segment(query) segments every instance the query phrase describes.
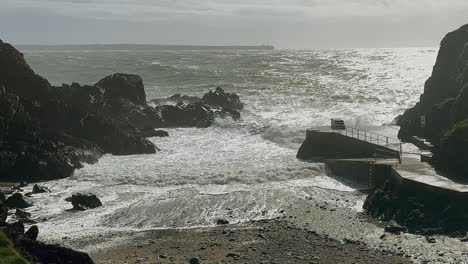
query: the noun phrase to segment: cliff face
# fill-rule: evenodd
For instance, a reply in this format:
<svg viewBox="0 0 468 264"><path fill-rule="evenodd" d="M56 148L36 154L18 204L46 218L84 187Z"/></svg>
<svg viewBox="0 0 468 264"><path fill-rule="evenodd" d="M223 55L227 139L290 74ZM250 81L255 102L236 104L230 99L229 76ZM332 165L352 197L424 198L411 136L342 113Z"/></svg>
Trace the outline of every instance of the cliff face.
<svg viewBox="0 0 468 264"><path fill-rule="evenodd" d="M403 139L408 136L416 135L426 138L435 143L439 142L441 136L453 126L456 122L460 121L464 114L460 114L453 109L454 98L458 96L466 81L464 77L464 72L468 61L468 57L465 45L468 41L468 24L456 30L447 34L442 41L435 65L433 69L432 76L426 81L423 94L421 95L420 100L413 108L407 110L398 120L398 124L401 128L399 136ZM420 124L420 115L426 115L426 129L422 130Z"/></svg>
<svg viewBox="0 0 468 264"><path fill-rule="evenodd" d="M94 162L100 154L105 152L117 154L153 153L157 150L153 144L138 134L136 128L112 116L93 111L90 106L96 98L91 92L84 89L80 92L72 93L72 88L52 87L48 81L35 73L27 64L22 54L9 44L0 41L0 180L27 181L47 180L67 177L77 168L81 167L81 162ZM82 104L70 104L71 100L82 98ZM66 98L72 96L77 94L77 98ZM90 104L85 104L86 99Z"/></svg>
<svg viewBox="0 0 468 264"><path fill-rule="evenodd" d="M468 160L468 132L467 128L468 120L468 24L446 35L442 43L432 75L426 82L424 92L416 106L408 110L399 118L398 123L401 128L399 136L403 140L409 136L416 135L427 139L436 145L433 162L436 168L449 173L450 178L468 178L468 171L465 167ZM420 125L420 115L426 115L426 126L423 130Z"/></svg>

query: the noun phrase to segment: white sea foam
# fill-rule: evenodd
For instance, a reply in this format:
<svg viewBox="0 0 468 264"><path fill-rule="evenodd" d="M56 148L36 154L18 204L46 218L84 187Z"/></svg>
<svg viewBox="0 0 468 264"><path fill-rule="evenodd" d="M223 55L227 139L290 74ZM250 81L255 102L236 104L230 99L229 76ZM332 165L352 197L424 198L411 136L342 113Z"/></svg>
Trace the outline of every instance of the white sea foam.
<svg viewBox="0 0 468 264"><path fill-rule="evenodd" d="M302 187L351 191L360 187L328 174L323 164L299 161L295 157L297 150L305 136L305 129L314 126L328 125L331 117L343 118L348 125L379 125L391 122L395 117L417 101L436 56L435 49L375 49L308 51L197 51L155 51L75 52L25 53L26 58L35 70L56 84L74 81L92 84L106 75L116 72L140 73L144 80L148 99L161 98L177 93L200 96L209 89L221 86L230 92L237 92L245 104L241 121L217 119L211 128L168 129L170 137L150 139L163 150L151 155L114 156L105 154L96 165L86 165L70 178L44 183L52 189L52 194L34 195L35 206L31 209L39 222L43 237L84 235L106 229L137 229L210 225L218 217L228 217L235 222L276 216L281 206L302 195ZM105 204L102 208L84 212L67 212L71 205L63 200L72 192L89 191L97 194ZM321 199L327 199L326 190L314 193ZM84 58L79 60L66 60L71 56Z"/></svg>

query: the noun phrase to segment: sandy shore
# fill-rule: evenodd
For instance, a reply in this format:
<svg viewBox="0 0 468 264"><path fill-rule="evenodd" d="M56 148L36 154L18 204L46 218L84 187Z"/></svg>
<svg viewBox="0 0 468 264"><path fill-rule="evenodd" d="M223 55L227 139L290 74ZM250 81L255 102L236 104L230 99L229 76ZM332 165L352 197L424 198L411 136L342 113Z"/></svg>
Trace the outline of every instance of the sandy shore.
<svg viewBox="0 0 468 264"><path fill-rule="evenodd" d="M133 245L129 245L96 252L92 254L92 258L98 263L106 264L115 263L187 263L195 257L201 263L349 263L379 263L384 264L413 263L405 257L369 249L364 243L349 241L338 241L312 231L298 227L288 221L276 219L251 222L242 224L226 225L208 228L185 229L179 230L158 230L147 232L144 239L137 241L132 241Z"/></svg>

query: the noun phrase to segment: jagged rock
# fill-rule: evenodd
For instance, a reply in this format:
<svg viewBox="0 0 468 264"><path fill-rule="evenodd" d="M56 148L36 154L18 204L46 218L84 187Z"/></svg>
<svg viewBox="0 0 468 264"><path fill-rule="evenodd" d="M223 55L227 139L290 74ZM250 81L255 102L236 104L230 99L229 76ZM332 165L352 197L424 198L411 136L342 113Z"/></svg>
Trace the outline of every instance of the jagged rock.
<svg viewBox="0 0 468 264"><path fill-rule="evenodd" d="M32 206L33 203L30 201L20 193L14 193L14 194L7 198L6 202L5 200L5 205L9 207L10 208L26 208Z"/></svg>
<svg viewBox="0 0 468 264"><path fill-rule="evenodd" d="M38 226L34 225L30 227L25 233L26 238L33 240L36 240L38 236L39 232Z"/></svg>
<svg viewBox="0 0 468 264"><path fill-rule="evenodd" d="M28 254L34 259L35 263L56 263L79 264L94 264L93 260L86 253L80 252L67 248L55 245L48 245L41 242L37 241L27 238L19 238L15 245L19 248L23 250Z"/></svg>
<svg viewBox="0 0 468 264"><path fill-rule="evenodd" d="M91 209L102 206L101 202L97 196L93 194L88 194L76 193L78 194L73 194L72 197L67 198L66 201L68 201L72 203L74 211L75 210L79 210L83 211L84 210Z"/></svg>
<svg viewBox="0 0 468 264"><path fill-rule="evenodd" d="M412 108L407 110L399 119L397 124L401 126L399 136L403 139L412 135L423 136L420 125L420 116L426 114L427 124L424 132L424 136L434 142L437 143L442 135L449 129L451 125L464 119L452 120L447 115L442 119L438 118L442 115L438 113L441 109L445 114L451 107L449 105L443 106L436 106L448 100L456 97L466 82L464 74L468 60L465 49L468 41L468 24L454 31L447 34L442 41L436 63L433 69L432 76L425 82L424 92L421 96L420 101ZM451 104L454 102L447 102Z"/></svg>
<svg viewBox="0 0 468 264"><path fill-rule="evenodd" d="M8 208L4 203L0 201L0 225L1 225L6 222L6 221L8 214Z"/></svg>
<svg viewBox="0 0 468 264"><path fill-rule="evenodd" d="M240 102L239 96L237 94L233 93L227 93L222 89L223 88L217 87L215 91L210 91L203 96L202 99L203 102L213 107L227 109L233 109L242 110L244 106L244 104Z"/></svg>
<svg viewBox="0 0 468 264"><path fill-rule="evenodd" d="M25 219L31 217L31 214L22 209L18 208L17 210L16 208L15 214L18 218L22 218Z"/></svg>
<svg viewBox="0 0 468 264"><path fill-rule="evenodd" d="M434 155L433 160L437 169L444 171L449 172L453 177L468 183L468 168L467 164L468 152L468 118L466 120L455 125L453 129L447 133L442 137L441 142L436 148Z"/></svg>
<svg viewBox="0 0 468 264"><path fill-rule="evenodd" d="M110 76L108 76L96 83L95 86L103 90L106 97L114 99L119 98L124 98L129 100L135 104L140 105L146 105L146 96L143 84L141 77L137 75L131 74L116 73Z"/></svg>
<svg viewBox="0 0 468 264"><path fill-rule="evenodd" d="M33 187L32 193L36 194L39 193L46 193L51 191L46 187L44 186L40 186L36 184L35 184Z"/></svg>
<svg viewBox="0 0 468 264"><path fill-rule="evenodd" d="M406 232L407 230L406 228L398 225L390 225L386 226L384 230L386 231L384 232L386 232L398 235L402 232Z"/></svg>
<svg viewBox="0 0 468 264"><path fill-rule="evenodd" d="M158 106L155 109L161 113L164 128L165 127L208 127L213 123L214 119L214 113L208 105L199 102L192 104L184 104L182 103L175 106L170 105Z"/></svg>
<svg viewBox="0 0 468 264"><path fill-rule="evenodd" d="M167 131L161 130L156 130L152 128L142 128L144 129L140 129L139 134L140 135L143 137L168 137L169 135Z"/></svg>
<svg viewBox="0 0 468 264"><path fill-rule="evenodd" d="M125 119L140 121L135 115L107 115L105 110L110 104L105 99L112 100L119 96L123 96L122 100L132 100L138 103L145 101L144 90L141 80L138 76L119 74L111 76L100 81L98 86L81 86L75 83L69 86L53 87L43 78L35 74L26 63L21 53L8 44L0 42L0 100L1 104L0 115L0 180L25 181L30 182L68 177L76 169L82 167L82 162L96 162L97 158L104 153L119 155L147 153L156 153L156 147L149 141L140 136L134 126ZM138 114L149 115L145 112L157 114L152 107L138 106Z"/></svg>
<svg viewBox="0 0 468 264"><path fill-rule="evenodd" d="M150 103L157 105L176 105L180 103L189 104L195 103L201 101L201 98L193 96L183 95L179 94L175 94L167 98L159 98L151 100Z"/></svg>

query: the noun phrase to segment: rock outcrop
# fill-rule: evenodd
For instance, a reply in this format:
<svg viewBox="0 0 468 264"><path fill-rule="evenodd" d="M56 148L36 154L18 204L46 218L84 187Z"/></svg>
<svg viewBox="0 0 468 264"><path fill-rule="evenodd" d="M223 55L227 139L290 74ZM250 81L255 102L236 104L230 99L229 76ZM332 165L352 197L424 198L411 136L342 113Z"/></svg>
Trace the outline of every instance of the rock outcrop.
<svg viewBox="0 0 468 264"><path fill-rule="evenodd" d="M401 183L389 177L383 184L372 187L364 204L364 208L369 216L386 221L395 221L406 228L409 232L426 235L441 234L457 234L462 237L468 232L468 212L465 206L466 202L466 198L462 196L456 196L444 193L432 193L428 191L422 192L416 192L410 186Z"/></svg>
<svg viewBox="0 0 468 264"><path fill-rule="evenodd" d="M66 199L66 201L68 201L72 203L73 207L74 210L78 210L82 211L95 208L102 206L101 202L97 196L93 194L81 193L77 193Z"/></svg>
<svg viewBox="0 0 468 264"><path fill-rule="evenodd" d="M425 137L435 143L440 142L440 137L456 123L468 117L466 111L460 111L460 107L455 107L455 99L466 84L467 76L468 49L466 44L468 41L468 24L456 30L447 34L442 41L436 63L433 69L432 76L426 81L423 94L421 95L420 100L413 108L407 110L398 120L398 124L401 128L399 136L403 139L406 137L414 135ZM426 114L426 129L422 130L420 123L420 117Z"/></svg>
<svg viewBox="0 0 468 264"><path fill-rule="evenodd" d="M135 127L116 116L107 115L101 110L106 98L114 96L124 96L139 103L146 98L142 94L142 85L137 77L125 75L125 80L116 75L101 82L103 87L93 86L82 87L77 84L60 87L52 87L49 82L37 74L27 65L22 54L9 44L0 41L0 180L29 181L48 180L67 177L76 169L81 167L83 162L95 162L102 153L110 153L118 155L142 153L153 153L157 150L152 143L139 135Z"/></svg>
<svg viewBox="0 0 468 264"><path fill-rule="evenodd" d="M464 164L468 159L468 153L466 149L468 138L466 127L468 123L468 24L448 34L442 41L436 63L431 76L426 82L424 92L421 96L420 101L413 108L409 109L398 119L397 123L401 128L398 136L404 140L411 136L417 136L428 139L435 145L433 164L436 168L447 173L449 177L468 181L468 171ZM427 124L422 129L420 119L424 114Z"/></svg>

